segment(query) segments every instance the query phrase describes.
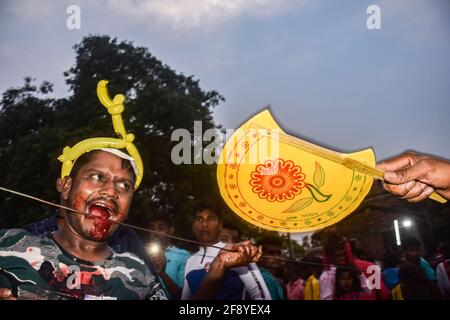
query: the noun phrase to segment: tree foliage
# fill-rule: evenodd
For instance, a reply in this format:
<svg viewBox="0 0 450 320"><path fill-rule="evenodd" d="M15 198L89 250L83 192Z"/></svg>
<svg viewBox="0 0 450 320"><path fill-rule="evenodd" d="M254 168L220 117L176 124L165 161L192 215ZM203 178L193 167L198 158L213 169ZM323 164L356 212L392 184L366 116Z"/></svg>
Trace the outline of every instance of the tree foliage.
<svg viewBox="0 0 450 320"><path fill-rule="evenodd" d="M0 185L56 202L60 199L55 187L55 182L60 172L61 165L57 159L65 146L71 146L84 139L99 136L113 136L112 124L109 115L97 99L96 86L99 80L105 79L110 80L108 87L112 96L118 93L126 93L124 120L127 131L136 135L135 143L143 158L145 174L141 186L135 194L128 222L146 227L148 217L156 211L174 215L177 235L191 236L191 226L192 210L199 199L217 203L226 212L225 219L236 223L242 232L250 237L258 237L260 230L247 224L229 211L220 196L216 180L216 166L203 164L174 165L170 157L172 148L178 142L170 140L173 129L184 128L193 133L194 121L202 121L203 130L212 128L221 129L213 122L212 111L224 99L218 92L201 90L198 79L176 72L153 56L146 48L135 46L131 43L106 36L88 36L75 46L75 64L64 75L71 92L67 98L53 99L49 97L52 91L52 84L45 82L36 87L34 79L27 77L22 87L9 89L3 93L0 108ZM19 227L54 213L54 208L5 193L0 193L0 228Z"/></svg>
<svg viewBox="0 0 450 320"><path fill-rule="evenodd" d="M52 91L52 85L46 81L37 87L32 78L26 78L23 87L12 88L3 93L0 112L0 147L1 185L57 202L58 196L55 190L55 181L60 171L60 164L56 159L64 147L90 137L113 135L111 119L96 97L96 83L102 79L110 80L109 90L112 94L126 93L124 120L128 131L136 135L136 144L142 155L145 167L144 179L140 188L136 193L130 217L130 222L144 224L147 217L154 211L171 211L185 228L184 233L188 233L187 227L189 212L195 200L206 197L218 201L214 166L202 165L174 165L170 158L170 150L175 143L170 140L172 131L176 128L185 128L192 132L194 121L201 120L204 129L215 128L211 112L224 99L218 92L201 90L198 80L176 72L153 56L146 48L138 47L129 42L120 42L107 36L89 36L74 47L76 55L75 64L64 74L71 93L69 97L62 99L47 98ZM5 227L16 227L52 214L53 209L3 192L0 196L0 226Z"/></svg>

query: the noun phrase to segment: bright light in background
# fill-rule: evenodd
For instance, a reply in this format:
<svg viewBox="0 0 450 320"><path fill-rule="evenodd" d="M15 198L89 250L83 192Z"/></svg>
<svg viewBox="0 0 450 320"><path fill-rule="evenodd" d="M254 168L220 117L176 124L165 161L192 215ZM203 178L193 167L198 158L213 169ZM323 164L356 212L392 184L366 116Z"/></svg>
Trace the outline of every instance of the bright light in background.
<svg viewBox="0 0 450 320"><path fill-rule="evenodd" d="M399 229L399 227L398 220L394 220L394 225L396 240L397 245L400 246L401 244Z"/></svg>
<svg viewBox="0 0 450 320"><path fill-rule="evenodd" d="M147 246L147 252L151 255L155 255L159 253L161 249L159 245L155 243L153 243L148 245Z"/></svg>
<svg viewBox="0 0 450 320"><path fill-rule="evenodd" d="M407 219L402 222L403 226L403 227L408 228L412 226L412 221L408 219Z"/></svg>

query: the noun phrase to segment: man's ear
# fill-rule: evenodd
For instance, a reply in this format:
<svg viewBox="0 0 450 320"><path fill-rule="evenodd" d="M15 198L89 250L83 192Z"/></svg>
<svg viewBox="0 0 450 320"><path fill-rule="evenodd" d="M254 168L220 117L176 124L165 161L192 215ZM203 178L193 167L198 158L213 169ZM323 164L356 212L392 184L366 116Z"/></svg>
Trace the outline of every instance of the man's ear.
<svg viewBox="0 0 450 320"><path fill-rule="evenodd" d="M72 185L72 178L68 176L67 176L62 179L58 178L57 183L57 189L61 194L61 198L64 200L68 200L68 198Z"/></svg>
<svg viewBox="0 0 450 320"><path fill-rule="evenodd" d="M62 191L62 180L59 176L56 181L56 190L61 193Z"/></svg>

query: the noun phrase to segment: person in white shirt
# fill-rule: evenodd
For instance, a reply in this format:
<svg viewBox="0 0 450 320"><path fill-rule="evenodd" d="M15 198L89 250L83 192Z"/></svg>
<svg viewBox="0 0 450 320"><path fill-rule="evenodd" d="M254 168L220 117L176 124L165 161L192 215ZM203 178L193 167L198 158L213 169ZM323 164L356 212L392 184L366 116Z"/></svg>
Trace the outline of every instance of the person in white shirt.
<svg viewBox="0 0 450 320"><path fill-rule="evenodd" d="M336 270L337 266L343 266L354 263L348 260L345 248L346 245L343 237L332 232L327 238L324 244L324 249L326 261L323 272L321 274L319 279L320 291L320 300L331 300L335 299L336 275ZM362 272L359 277L360 281L360 286L366 295L372 294L372 291L368 285L367 279Z"/></svg>
<svg viewBox="0 0 450 320"><path fill-rule="evenodd" d="M223 242L219 241L222 228L222 222L219 210L212 205L208 204L200 204L194 211L194 220L192 225L192 229L197 240L205 244L187 260L185 270L185 276L181 299L184 300L192 299L197 292L204 278L210 271L211 266L220 252L227 244ZM240 300L244 299L261 300L270 300L271 298L269 291L256 264L250 263L244 266L229 268L224 271L222 277L215 288L215 298L222 300ZM207 246L212 244L214 247Z"/></svg>

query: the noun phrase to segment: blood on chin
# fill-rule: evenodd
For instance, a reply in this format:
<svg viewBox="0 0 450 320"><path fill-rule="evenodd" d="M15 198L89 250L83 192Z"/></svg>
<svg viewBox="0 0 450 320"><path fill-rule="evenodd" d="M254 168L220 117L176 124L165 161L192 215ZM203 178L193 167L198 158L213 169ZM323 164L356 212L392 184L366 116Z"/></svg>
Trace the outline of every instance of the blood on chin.
<svg viewBox="0 0 450 320"><path fill-rule="evenodd" d="M112 224L109 219L111 216L109 210L103 207L94 205L89 208L89 214L92 216L88 216L88 219L93 220L93 225L90 230L90 237L96 241L101 241L106 239Z"/></svg>

